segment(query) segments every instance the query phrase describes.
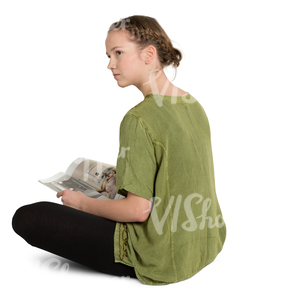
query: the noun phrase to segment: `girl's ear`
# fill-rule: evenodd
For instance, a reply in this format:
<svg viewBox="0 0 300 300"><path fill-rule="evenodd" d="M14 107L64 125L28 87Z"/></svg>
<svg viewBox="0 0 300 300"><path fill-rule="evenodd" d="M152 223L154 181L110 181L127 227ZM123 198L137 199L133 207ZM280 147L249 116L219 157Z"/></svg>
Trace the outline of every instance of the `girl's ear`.
<svg viewBox="0 0 300 300"><path fill-rule="evenodd" d="M148 46L147 46L145 50L145 54L144 58L146 63L149 64L153 61L156 55L156 48L154 46L150 45Z"/></svg>

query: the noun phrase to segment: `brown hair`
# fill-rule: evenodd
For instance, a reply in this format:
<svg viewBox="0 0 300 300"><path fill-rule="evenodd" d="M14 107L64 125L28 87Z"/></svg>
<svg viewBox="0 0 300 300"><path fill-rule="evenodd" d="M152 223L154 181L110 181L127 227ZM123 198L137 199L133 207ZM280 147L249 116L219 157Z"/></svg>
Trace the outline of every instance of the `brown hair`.
<svg viewBox="0 0 300 300"><path fill-rule="evenodd" d="M126 29L129 33L129 38L138 46L139 50L144 50L147 46L152 45L156 48L158 57L160 63L163 68L172 64L175 69L175 79L178 67L182 58L182 53L176 48L174 48L170 39L166 33L157 21L156 19L150 17L139 15L135 15L126 18L120 19L120 21L112 24L109 28L108 33L113 30Z"/></svg>

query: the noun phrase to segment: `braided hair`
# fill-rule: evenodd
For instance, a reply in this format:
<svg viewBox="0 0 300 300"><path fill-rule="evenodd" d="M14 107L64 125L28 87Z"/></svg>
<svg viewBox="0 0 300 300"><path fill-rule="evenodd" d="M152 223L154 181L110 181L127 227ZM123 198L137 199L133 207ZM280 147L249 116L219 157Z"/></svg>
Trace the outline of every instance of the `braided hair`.
<svg viewBox="0 0 300 300"><path fill-rule="evenodd" d="M174 48L170 39L166 33L157 21L156 19L150 17L139 15L135 15L126 18L120 19L120 21L114 23L109 27L108 33L114 30L119 30L126 29L129 34L129 39L133 42L138 46L139 50L144 50L147 46L152 45L156 48L157 52L158 58L162 67L165 67L171 65L175 68L175 78L176 76L176 72L182 58L182 52L176 48Z"/></svg>

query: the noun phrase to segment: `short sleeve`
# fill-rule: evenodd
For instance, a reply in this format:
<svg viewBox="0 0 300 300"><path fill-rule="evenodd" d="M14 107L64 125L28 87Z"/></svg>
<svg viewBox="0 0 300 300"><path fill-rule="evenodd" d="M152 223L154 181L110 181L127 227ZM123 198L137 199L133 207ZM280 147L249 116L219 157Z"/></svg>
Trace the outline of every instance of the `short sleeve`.
<svg viewBox="0 0 300 300"><path fill-rule="evenodd" d="M154 194L154 187L156 175L156 161L152 139L143 123L141 119L131 114L125 115L120 125L120 129L119 142L120 142L116 168L116 177L117 193L126 196L128 191L151 201Z"/></svg>

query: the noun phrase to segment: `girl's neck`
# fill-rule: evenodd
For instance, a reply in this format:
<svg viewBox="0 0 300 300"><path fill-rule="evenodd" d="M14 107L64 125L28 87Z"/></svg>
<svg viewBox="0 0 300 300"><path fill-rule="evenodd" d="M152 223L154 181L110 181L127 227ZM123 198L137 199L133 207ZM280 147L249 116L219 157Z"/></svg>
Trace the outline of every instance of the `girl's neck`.
<svg viewBox="0 0 300 300"><path fill-rule="evenodd" d="M184 91L175 86L170 82L162 69L155 69L155 70L149 73L147 77L148 81L144 82L139 88L145 97L146 95L150 93L162 95L168 95L177 97L178 96L182 96L188 93Z"/></svg>

